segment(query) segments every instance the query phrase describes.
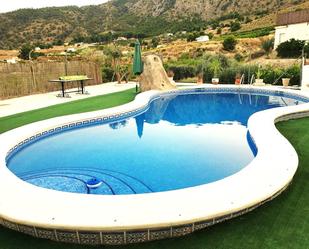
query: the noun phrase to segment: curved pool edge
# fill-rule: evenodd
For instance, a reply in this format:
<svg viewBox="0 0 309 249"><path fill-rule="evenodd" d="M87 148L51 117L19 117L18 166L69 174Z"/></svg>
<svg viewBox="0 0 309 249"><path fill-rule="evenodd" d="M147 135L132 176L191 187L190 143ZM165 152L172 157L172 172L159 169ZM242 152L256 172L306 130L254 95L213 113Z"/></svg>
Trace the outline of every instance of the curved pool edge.
<svg viewBox="0 0 309 249"><path fill-rule="evenodd" d="M257 157L246 167L237 173L222 180L208 184L179 190L149 194L145 194L122 196L93 196L60 192L36 187L19 179L7 169L5 159L8 151L21 141L30 137L24 134L32 134L41 132L47 129L79 120L87 120L100 116L119 115L134 110L140 111L145 109L150 101L163 92L153 91L138 95L134 101L119 107L88 113L72 115L38 122L18 128L0 135L0 141L10 141L0 148L0 187L1 191L0 210L1 224L12 229L27 233L36 237L47 238L59 241L87 244L118 244L133 243L180 236L237 216L250 211L255 208L272 199L283 191L291 182L298 166L298 158L294 149L290 144L276 129L275 122L285 119L309 116L309 104L271 109L253 114L248 121L248 129L259 150ZM256 91L284 92L295 94L295 91L267 87L263 88L242 86L208 86L204 89L217 91L238 90L248 89Z"/></svg>

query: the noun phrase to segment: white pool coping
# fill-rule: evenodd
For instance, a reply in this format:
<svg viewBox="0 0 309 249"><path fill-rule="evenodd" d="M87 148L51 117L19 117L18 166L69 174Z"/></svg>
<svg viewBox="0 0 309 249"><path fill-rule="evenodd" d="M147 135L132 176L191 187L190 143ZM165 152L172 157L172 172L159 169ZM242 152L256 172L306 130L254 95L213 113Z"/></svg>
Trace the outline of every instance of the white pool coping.
<svg viewBox="0 0 309 249"><path fill-rule="evenodd" d="M251 207L271 197L290 183L298 167L298 156L291 144L279 133L274 124L280 117L296 113L302 113L301 116L309 116L309 103L300 105L276 108L258 112L251 116L248 122L248 129L258 149L258 154L252 162L237 173L218 181L204 185L172 191L133 195L90 195L61 192L37 187L21 180L6 167L5 159L9 150L21 141L36 133L70 122L119 113L146 106L151 98L161 92L155 91L150 91L138 95L133 102L117 107L104 110L55 118L34 123L9 131L0 135L0 218L16 223L36 227L55 229L68 229L86 231L115 231L138 230L176 226L210 219ZM207 88L245 88L266 90L282 91L309 97L309 94L298 91L266 87L234 86L207 86Z"/></svg>

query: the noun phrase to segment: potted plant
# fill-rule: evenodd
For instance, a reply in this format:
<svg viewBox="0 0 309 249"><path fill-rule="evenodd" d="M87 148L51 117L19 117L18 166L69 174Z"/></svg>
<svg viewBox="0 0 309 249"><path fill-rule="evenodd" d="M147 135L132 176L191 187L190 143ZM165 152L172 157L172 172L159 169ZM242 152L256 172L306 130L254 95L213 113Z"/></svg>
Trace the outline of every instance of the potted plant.
<svg viewBox="0 0 309 249"><path fill-rule="evenodd" d="M262 74L261 70L261 66L259 64L258 69L256 73L255 85L256 84L264 84L263 79L261 79Z"/></svg>
<svg viewBox="0 0 309 249"><path fill-rule="evenodd" d="M219 82L219 74L222 70L222 68L220 60L217 58L215 59L213 59L210 64L210 69L213 73L212 83L214 84L218 84Z"/></svg>
<svg viewBox="0 0 309 249"><path fill-rule="evenodd" d="M284 87L288 87L289 86L290 78L282 78L282 83Z"/></svg>
<svg viewBox="0 0 309 249"><path fill-rule="evenodd" d="M235 79L235 85L240 85L241 83L241 79L242 77L240 73L237 73Z"/></svg>

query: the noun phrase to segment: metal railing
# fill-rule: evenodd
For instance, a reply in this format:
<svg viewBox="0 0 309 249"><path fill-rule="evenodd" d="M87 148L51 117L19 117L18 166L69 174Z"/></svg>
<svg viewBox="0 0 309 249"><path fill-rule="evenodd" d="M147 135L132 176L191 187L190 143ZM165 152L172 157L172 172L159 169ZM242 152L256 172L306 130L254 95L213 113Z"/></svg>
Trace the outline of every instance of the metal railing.
<svg viewBox="0 0 309 249"><path fill-rule="evenodd" d="M252 76L251 76L249 84L252 85L253 85L253 84L255 80L255 75L253 73Z"/></svg>
<svg viewBox="0 0 309 249"><path fill-rule="evenodd" d="M241 78L240 79L240 83L241 85L244 84L245 78L245 74L242 74Z"/></svg>

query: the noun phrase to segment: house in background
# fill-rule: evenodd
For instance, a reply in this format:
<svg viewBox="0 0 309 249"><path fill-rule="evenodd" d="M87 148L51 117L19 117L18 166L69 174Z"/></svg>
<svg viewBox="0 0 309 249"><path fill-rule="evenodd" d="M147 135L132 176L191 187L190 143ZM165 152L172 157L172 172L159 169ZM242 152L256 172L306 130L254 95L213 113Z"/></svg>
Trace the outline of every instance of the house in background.
<svg viewBox="0 0 309 249"><path fill-rule="evenodd" d="M275 31L275 38L274 47L277 48L280 44L293 38L299 40L304 40L309 41L309 9L305 9L305 10L298 11L278 14L277 19Z"/></svg>

